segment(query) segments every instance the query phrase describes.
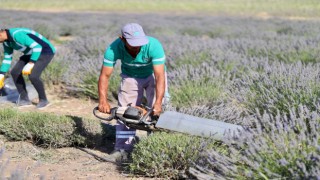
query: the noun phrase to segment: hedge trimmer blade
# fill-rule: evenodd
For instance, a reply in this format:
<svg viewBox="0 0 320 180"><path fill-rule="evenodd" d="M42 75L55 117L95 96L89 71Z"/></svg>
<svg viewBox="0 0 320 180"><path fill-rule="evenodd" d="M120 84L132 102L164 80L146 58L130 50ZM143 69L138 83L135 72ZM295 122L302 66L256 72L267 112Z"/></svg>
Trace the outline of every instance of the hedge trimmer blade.
<svg viewBox="0 0 320 180"><path fill-rule="evenodd" d="M115 107L111 109L111 113L104 117L101 116L101 112L99 116L98 107L94 107L93 113L96 117L104 121L110 121L114 119L119 121L132 128L141 130L150 131L171 131L189 134L189 135L193 135L205 137L211 137L217 140L222 140L226 134L233 136L239 135L239 132L243 130L242 126L232 124L210 119L201 118L177 112L172 111L168 111L161 114L158 118L152 116L153 108L143 107L146 109L146 113L142 113L141 108L129 106L127 107Z"/></svg>
<svg viewBox="0 0 320 180"><path fill-rule="evenodd" d="M155 126L157 128L159 128L177 132L184 133L192 135L207 137L211 137L218 140L222 140L227 132L230 132L232 136L237 136L243 129L241 126L210 119L201 118L181 113L172 111L167 111L161 114Z"/></svg>

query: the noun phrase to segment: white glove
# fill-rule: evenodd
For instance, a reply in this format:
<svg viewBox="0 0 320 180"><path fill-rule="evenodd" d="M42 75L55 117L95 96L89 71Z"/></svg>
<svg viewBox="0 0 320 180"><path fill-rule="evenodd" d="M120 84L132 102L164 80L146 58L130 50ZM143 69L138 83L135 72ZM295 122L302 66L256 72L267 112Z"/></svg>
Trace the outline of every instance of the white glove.
<svg viewBox="0 0 320 180"><path fill-rule="evenodd" d="M25 65L22 71L22 74L25 75L30 75L32 70L34 66L34 63L29 63Z"/></svg>
<svg viewBox="0 0 320 180"><path fill-rule="evenodd" d="M4 74L0 74L0 89L3 88L4 84L4 80L5 80Z"/></svg>

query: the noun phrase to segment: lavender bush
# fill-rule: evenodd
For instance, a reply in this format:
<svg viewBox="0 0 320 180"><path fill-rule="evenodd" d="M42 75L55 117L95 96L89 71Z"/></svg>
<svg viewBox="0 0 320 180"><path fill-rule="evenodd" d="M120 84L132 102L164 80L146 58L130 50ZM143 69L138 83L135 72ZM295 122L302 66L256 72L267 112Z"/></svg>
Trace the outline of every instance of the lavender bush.
<svg viewBox="0 0 320 180"><path fill-rule="evenodd" d="M293 107L297 108L299 104L304 104L311 110L316 110L316 104L319 100L320 91L319 76L319 64L305 65L301 63L289 64L280 63L274 62L276 63L265 63L258 72L252 71L240 79L236 79L230 86L230 90L229 94L231 98L236 99L250 111L253 113L258 108L261 112L265 110L271 111L269 113L275 114L279 111L288 113L292 106Z"/></svg>
<svg viewBox="0 0 320 180"><path fill-rule="evenodd" d="M190 161L197 160L203 150L203 145L201 145L205 142L204 138L188 136L180 134L170 134L162 132L163 133L156 133L147 138L143 138L135 147L132 157L133 164L132 162L129 167L131 172L140 175L146 175L152 177L160 177L168 179L175 179L184 178L188 177L188 170L191 165ZM208 139L207 142L210 142L210 147L214 147L219 152L224 152L224 148L219 146L221 144L211 139Z"/></svg>
<svg viewBox="0 0 320 180"><path fill-rule="evenodd" d="M169 87L171 93L171 97L173 104L177 107L181 107L201 105L209 106L219 98L219 96L223 96L222 89L223 89L223 85L220 78L219 79L220 74L219 73L220 71L212 67L207 63L203 63L200 67L195 67L190 65L186 65L179 68L172 72L168 75L172 80Z"/></svg>
<svg viewBox="0 0 320 180"><path fill-rule="evenodd" d="M73 146L75 145L92 147L102 142L102 132L101 127L98 121L94 121L87 119L71 116L59 116L52 114L45 113L27 112L19 112L15 109L5 108L0 110L0 126L1 128L0 133L4 135L8 140L19 141L28 140L32 142L37 145L44 147L56 148L59 147Z"/></svg>
<svg viewBox="0 0 320 180"><path fill-rule="evenodd" d="M249 129L235 140L231 139L224 141L229 147L229 153L225 155L209 149L206 154L197 163L198 169L193 168L191 171L199 178L205 176L214 179L234 179L288 179L319 179L320 170L319 127L319 105L317 105L317 111L312 111L305 106L299 106L298 111L293 108L288 116L279 112L276 116L265 112L261 115L258 111L255 117L256 129Z"/></svg>

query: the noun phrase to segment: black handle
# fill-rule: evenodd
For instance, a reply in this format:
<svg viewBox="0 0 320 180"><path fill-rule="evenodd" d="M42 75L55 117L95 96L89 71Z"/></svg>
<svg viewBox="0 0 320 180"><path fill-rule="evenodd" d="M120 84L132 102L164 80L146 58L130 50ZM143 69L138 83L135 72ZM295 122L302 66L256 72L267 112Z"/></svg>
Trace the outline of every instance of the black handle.
<svg viewBox="0 0 320 180"><path fill-rule="evenodd" d="M93 110L93 112L94 116L102 120L106 121L110 121L114 119L116 114L117 107L111 108L110 111L110 116L106 118L101 117L96 114L96 110L97 112L99 108L97 107L96 106Z"/></svg>

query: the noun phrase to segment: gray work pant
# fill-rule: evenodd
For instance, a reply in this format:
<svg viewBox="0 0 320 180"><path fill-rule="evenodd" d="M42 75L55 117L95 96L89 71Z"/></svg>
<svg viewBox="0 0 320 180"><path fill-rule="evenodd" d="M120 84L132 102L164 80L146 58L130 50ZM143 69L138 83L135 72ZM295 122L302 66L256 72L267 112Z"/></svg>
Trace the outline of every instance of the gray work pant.
<svg viewBox="0 0 320 180"><path fill-rule="evenodd" d="M145 94L147 101L147 106L152 107L155 101L155 79L154 75L151 75L146 78L133 78L123 74L121 74L122 79L121 82L118 94L118 106L126 106L132 102L132 106L140 106L142 103L145 92ZM116 135L115 150L123 149L127 151L132 151L135 140L136 129L130 128L119 122L118 122L116 126ZM167 85L167 78L166 81L166 93L168 96Z"/></svg>

